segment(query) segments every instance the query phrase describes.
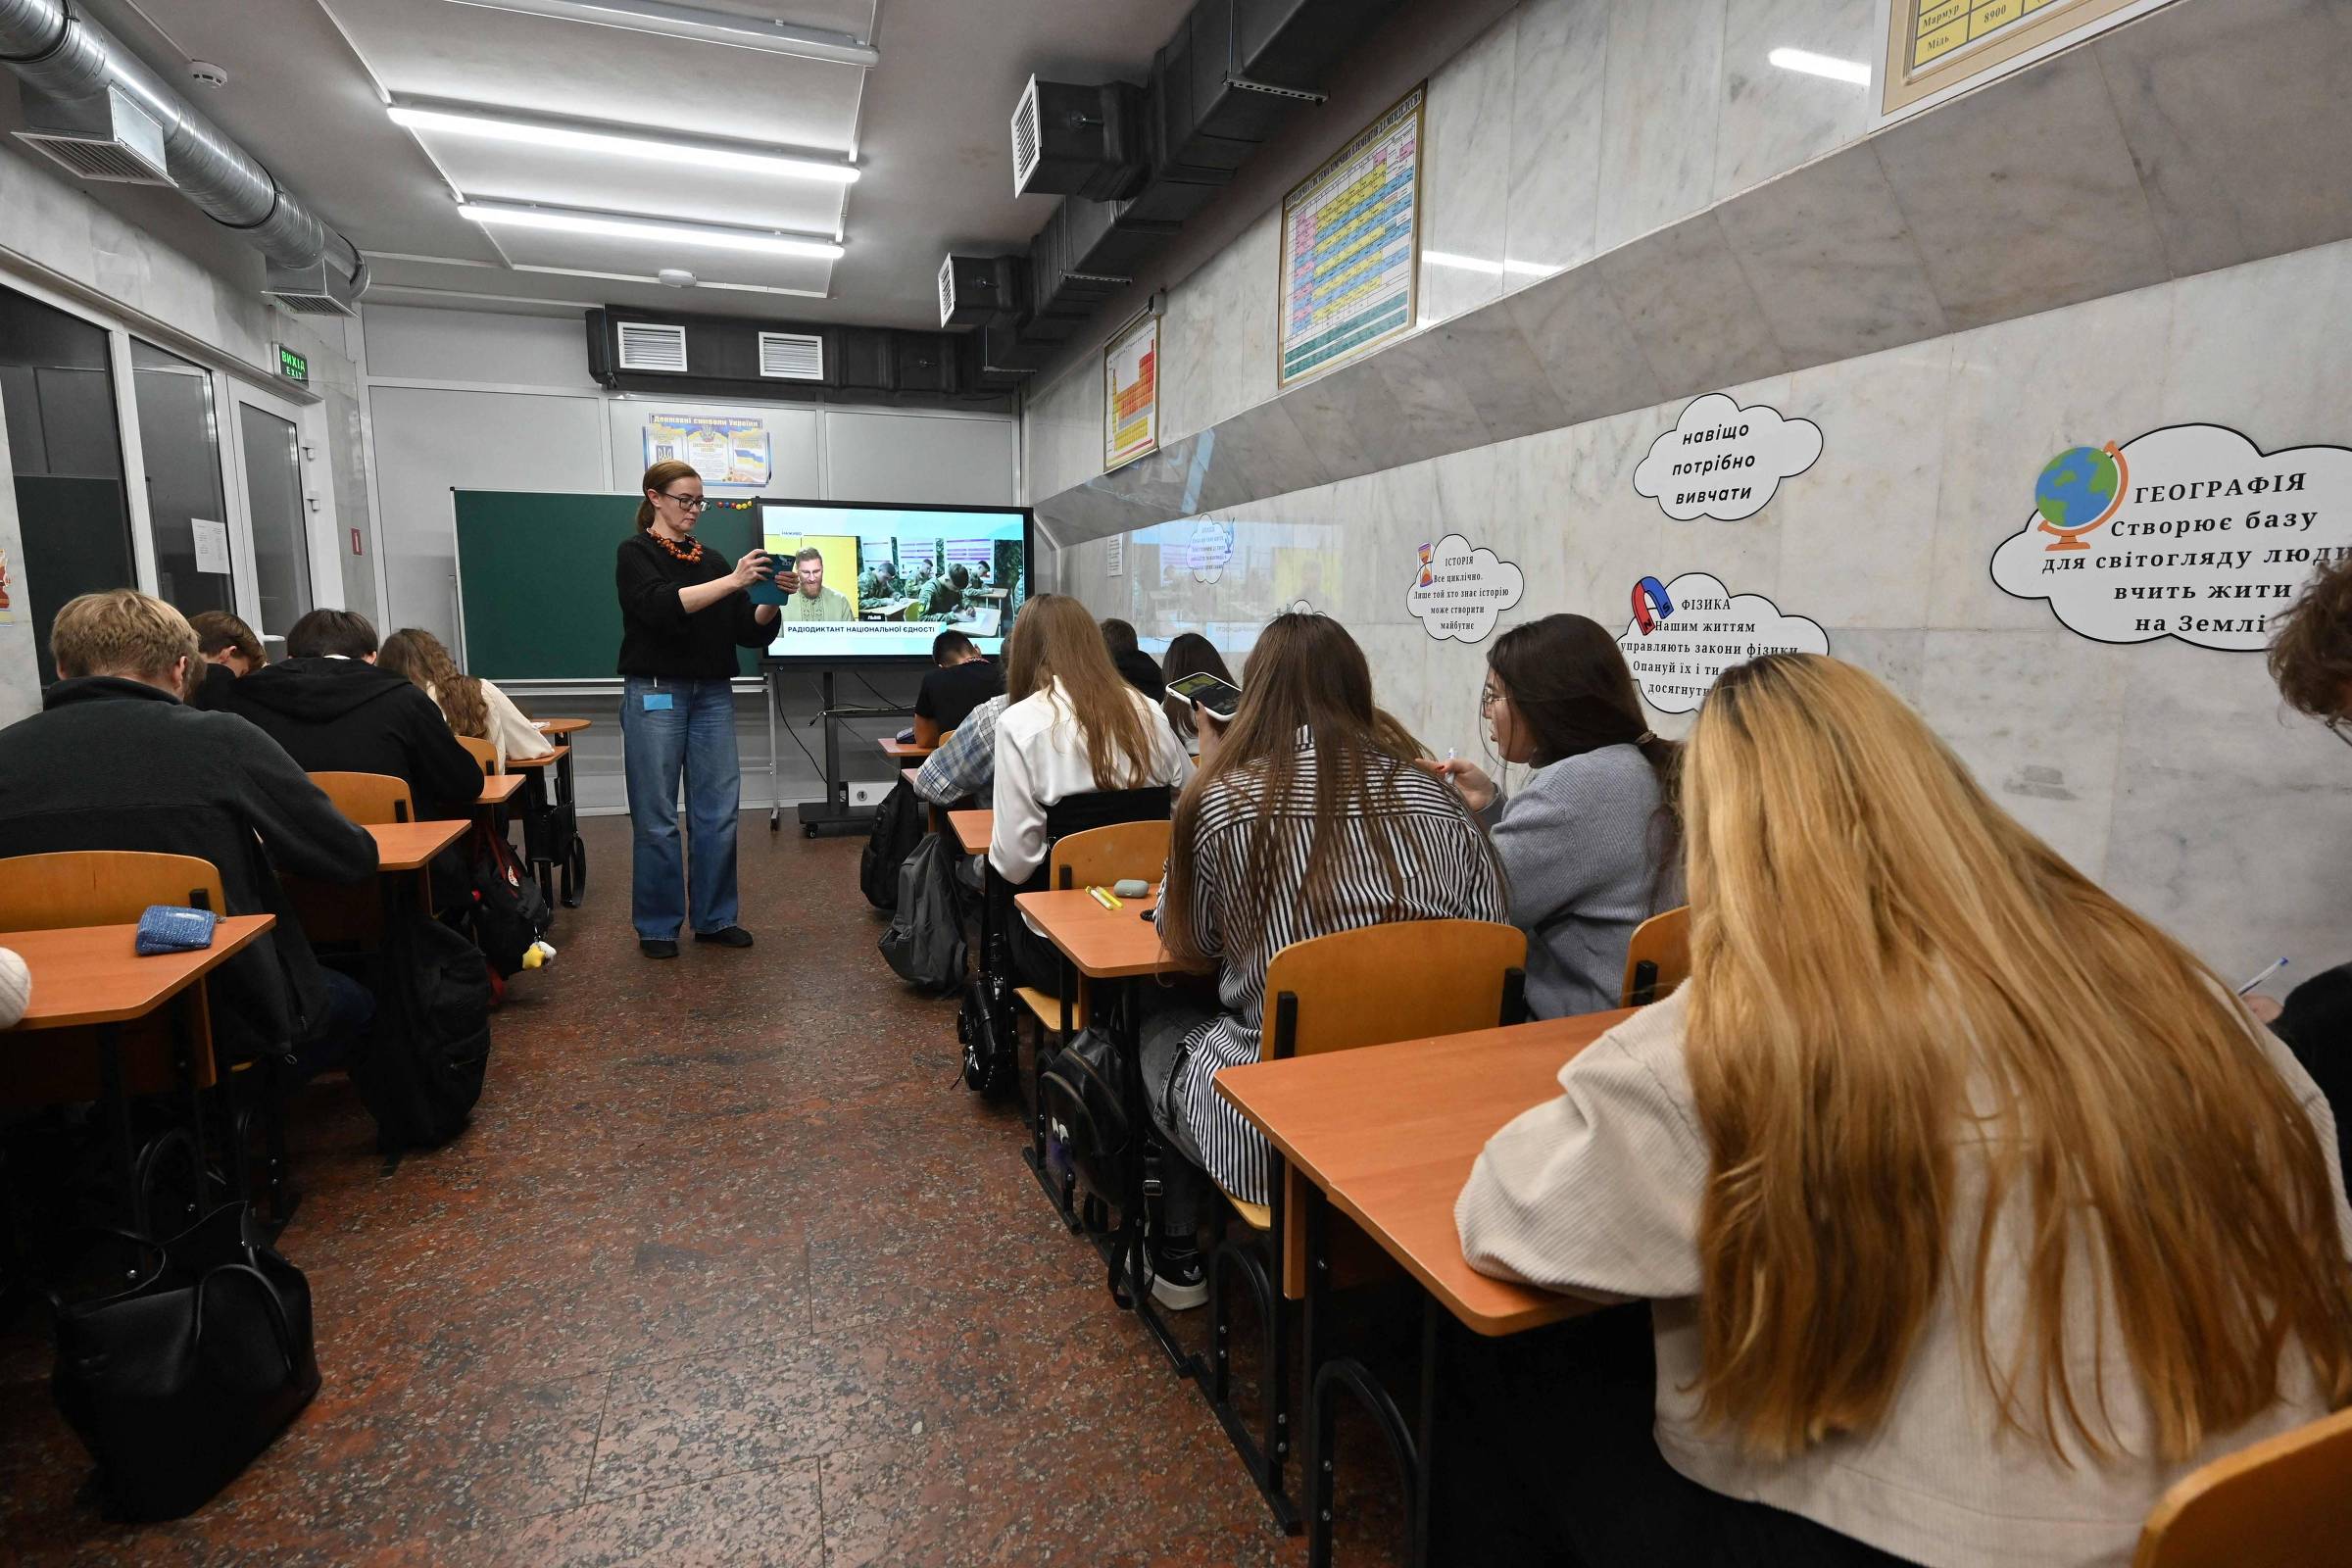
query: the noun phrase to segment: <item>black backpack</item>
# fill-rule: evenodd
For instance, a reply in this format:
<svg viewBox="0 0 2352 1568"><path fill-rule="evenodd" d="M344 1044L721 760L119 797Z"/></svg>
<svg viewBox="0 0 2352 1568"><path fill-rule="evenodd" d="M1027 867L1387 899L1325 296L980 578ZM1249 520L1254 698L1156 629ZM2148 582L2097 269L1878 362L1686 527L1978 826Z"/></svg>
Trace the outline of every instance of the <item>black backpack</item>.
<svg viewBox="0 0 2352 1568"><path fill-rule="evenodd" d="M899 894L899 874L901 866L925 834L925 805L903 778L877 808L868 842L860 854L860 889L870 904L880 910L895 908Z"/></svg>
<svg viewBox="0 0 2352 1568"><path fill-rule="evenodd" d="M1081 1031L1068 1047L1051 1054L1041 1068L1038 1094L1050 1140L1060 1144L1078 1186L1116 1206L1124 1206L1120 1183L1132 1134L1118 1081L1122 1067L1113 1039L1105 1029L1090 1028Z"/></svg>
<svg viewBox="0 0 2352 1568"><path fill-rule="evenodd" d="M464 935L438 920L413 915L388 931L381 972L383 985L402 987L406 1007L386 1006L382 997L366 1046L353 1056L349 1075L378 1126L378 1151L386 1154L440 1146L464 1130L484 1082L490 1040L491 979L481 951Z"/></svg>
<svg viewBox="0 0 2352 1568"><path fill-rule="evenodd" d="M955 869L956 858L943 835L927 834L906 858L901 869L899 894L891 923L877 945L889 965L904 979L935 995L954 991L963 979L968 956Z"/></svg>
<svg viewBox="0 0 2352 1568"><path fill-rule="evenodd" d="M470 886L466 919L482 956L502 980L523 968L524 955L544 936L552 921L552 910L541 888L504 839L479 822L472 830L469 852Z"/></svg>

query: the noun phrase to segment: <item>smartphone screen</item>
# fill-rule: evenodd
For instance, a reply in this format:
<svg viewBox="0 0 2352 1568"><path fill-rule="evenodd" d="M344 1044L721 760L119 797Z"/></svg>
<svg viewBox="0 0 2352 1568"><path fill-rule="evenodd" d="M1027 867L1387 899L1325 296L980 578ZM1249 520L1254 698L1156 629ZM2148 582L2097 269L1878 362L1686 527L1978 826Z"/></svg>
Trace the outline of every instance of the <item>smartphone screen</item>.
<svg viewBox="0 0 2352 1568"><path fill-rule="evenodd" d="M1200 672L1178 678L1167 686L1170 693L1197 704L1222 718L1230 718L1236 710L1242 694L1238 688L1209 672Z"/></svg>

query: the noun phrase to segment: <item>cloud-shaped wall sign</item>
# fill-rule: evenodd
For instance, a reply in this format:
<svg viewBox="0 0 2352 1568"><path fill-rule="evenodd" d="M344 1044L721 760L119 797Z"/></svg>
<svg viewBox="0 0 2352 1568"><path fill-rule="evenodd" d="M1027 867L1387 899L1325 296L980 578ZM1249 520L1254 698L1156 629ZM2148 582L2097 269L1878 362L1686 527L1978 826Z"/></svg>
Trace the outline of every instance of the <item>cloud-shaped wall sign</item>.
<svg viewBox="0 0 2352 1568"><path fill-rule="evenodd" d="M1235 538L1234 523L1202 518L1196 525L1187 549L1188 564L1197 582L1211 584L1218 582L1233 553Z"/></svg>
<svg viewBox="0 0 2352 1568"><path fill-rule="evenodd" d="M2046 600L2061 623L2088 639L2134 644L2168 636L2224 652L2265 648L2274 614L2290 605L2318 565L2352 557L2352 448L2311 445L2267 453L2234 428L2196 423L2163 427L2119 444L2073 447L2047 460L2036 476L2026 520L1995 550L1989 565L1994 584L2015 597Z"/></svg>
<svg viewBox="0 0 2352 1568"><path fill-rule="evenodd" d="M1821 428L1806 418L1787 418L1767 404L1742 408L1725 393L1710 393L1686 406L1675 427L1659 436L1635 471L1636 492L1657 500L1668 516L1684 520L1703 516L1732 521L1751 516L1771 501L1781 480L1807 470L1820 457L1824 443Z"/></svg>
<svg viewBox="0 0 2352 1568"><path fill-rule="evenodd" d="M1490 549L1472 546L1464 536L1453 534L1420 547L1406 607L1434 639L1477 643L1492 633L1498 613L1518 604L1525 583L1519 566L1501 560Z"/></svg>
<svg viewBox="0 0 2352 1568"><path fill-rule="evenodd" d="M1809 617L1784 614L1769 597L1733 593L1711 574L1691 571L1664 583L1645 575L1633 588L1634 612L1617 640L1645 701L1657 710L1672 713L1693 712L1723 670L1768 652L1829 653L1828 633Z"/></svg>

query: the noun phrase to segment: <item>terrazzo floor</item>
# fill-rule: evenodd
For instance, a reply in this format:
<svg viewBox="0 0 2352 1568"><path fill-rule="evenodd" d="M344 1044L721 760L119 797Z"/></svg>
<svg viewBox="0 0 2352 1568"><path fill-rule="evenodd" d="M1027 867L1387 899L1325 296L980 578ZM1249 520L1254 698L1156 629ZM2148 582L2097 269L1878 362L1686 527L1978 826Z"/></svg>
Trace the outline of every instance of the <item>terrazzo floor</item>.
<svg viewBox="0 0 2352 1568"><path fill-rule="evenodd" d="M95 1564L968 1565L1298 1565L1304 1545L1279 1533L1200 1399L1108 1298L1094 1251L1063 1230L1016 1155L1025 1136L1016 1106L972 1096L957 1081L953 1004L908 994L874 952L882 923L856 892L859 841L768 833L759 812L743 817L741 876L752 952L693 948L671 964L639 958L627 921L625 818L585 822L593 877L582 909L559 912L556 967L519 978L495 1023L491 1077L470 1130L450 1147L386 1166L347 1081L315 1083L295 1102L296 1158L306 1200L279 1245L312 1278L324 1387L310 1410L222 1494L185 1521L136 1528L106 1523L87 1494L88 1461L50 1404L46 1322L29 1313L0 1328L0 1562ZM1368 1434L1344 1434L1342 1564L1388 1562L1396 1526L1384 1456ZM1205 1339L1205 1311L1179 1320L1195 1347Z"/></svg>

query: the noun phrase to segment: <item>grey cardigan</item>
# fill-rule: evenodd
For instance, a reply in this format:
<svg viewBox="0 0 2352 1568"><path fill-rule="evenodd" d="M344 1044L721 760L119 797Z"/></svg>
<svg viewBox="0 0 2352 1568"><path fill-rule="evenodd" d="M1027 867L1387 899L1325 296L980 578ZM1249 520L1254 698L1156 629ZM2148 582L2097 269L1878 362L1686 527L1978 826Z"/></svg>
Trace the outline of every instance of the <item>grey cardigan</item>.
<svg viewBox="0 0 2352 1568"><path fill-rule="evenodd" d="M1549 1018L1616 1007L1632 933L1642 920L1682 902L1679 869L1658 867L1660 793L1651 764L1631 744L1606 747L1536 769L1521 794L1506 799L1499 791L1483 814L1509 878L1510 921L1528 933L1527 999L1535 1017Z"/></svg>

